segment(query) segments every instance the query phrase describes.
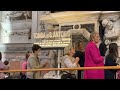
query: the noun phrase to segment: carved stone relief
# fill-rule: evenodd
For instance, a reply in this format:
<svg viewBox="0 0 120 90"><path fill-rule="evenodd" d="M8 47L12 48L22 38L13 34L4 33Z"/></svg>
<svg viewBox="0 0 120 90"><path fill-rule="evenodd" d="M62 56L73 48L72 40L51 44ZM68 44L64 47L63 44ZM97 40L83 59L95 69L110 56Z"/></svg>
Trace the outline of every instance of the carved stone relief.
<svg viewBox="0 0 120 90"><path fill-rule="evenodd" d="M120 51L120 20L120 16L116 15L117 16L110 16L112 17L108 16L110 17L105 19L102 21L102 24L105 28L105 34L106 44L110 45L108 44L113 43L117 43L117 44L119 47L118 51ZM120 52L119 53L119 58L120 56ZM108 42L110 43L107 43Z"/></svg>
<svg viewBox="0 0 120 90"><path fill-rule="evenodd" d="M31 36L32 20L32 11L2 11L2 18L1 27L2 25L1 31L2 35L1 33L1 42L4 43L26 43L30 42Z"/></svg>

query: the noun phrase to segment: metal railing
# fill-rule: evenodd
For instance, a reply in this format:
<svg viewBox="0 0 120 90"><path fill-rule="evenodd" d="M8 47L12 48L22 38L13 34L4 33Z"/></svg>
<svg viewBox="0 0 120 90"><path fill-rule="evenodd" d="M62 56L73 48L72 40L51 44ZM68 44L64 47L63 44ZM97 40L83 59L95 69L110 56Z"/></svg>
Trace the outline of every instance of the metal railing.
<svg viewBox="0 0 120 90"><path fill-rule="evenodd" d="M52 71L65 70L97 70L110 69L120 69L120 66L102 66L100 67L86 67L72 68L48 68L34 69L20 70L0 70L0 73L5 72L30 72L43 71Z"/></svg>

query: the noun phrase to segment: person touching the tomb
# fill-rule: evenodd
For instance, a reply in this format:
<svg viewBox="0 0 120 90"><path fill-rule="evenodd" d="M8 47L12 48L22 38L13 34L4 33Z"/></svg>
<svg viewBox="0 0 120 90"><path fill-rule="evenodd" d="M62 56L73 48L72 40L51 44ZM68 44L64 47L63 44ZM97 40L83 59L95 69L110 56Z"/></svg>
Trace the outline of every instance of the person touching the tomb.
<svg viewBox="0 0 120 90"><path fill-rule="evenodd" d="M30 55L28 59L27 68L28 69L38 69L43 68L48 64L46 61L46 63L42 65L41 66L40 61L38 56L40 55L41 47L39 45L35 44L32 46L32 49L33 53L31 54ZM42 78L40 72L41 71L36 71L34 72L27 72L27 79L41 79Z"/></svg>

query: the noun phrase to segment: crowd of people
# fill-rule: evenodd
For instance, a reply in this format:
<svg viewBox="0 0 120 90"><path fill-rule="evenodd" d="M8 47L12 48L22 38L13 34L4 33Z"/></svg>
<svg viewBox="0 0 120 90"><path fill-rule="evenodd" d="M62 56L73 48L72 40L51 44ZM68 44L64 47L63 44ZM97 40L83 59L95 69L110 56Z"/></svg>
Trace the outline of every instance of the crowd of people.
<svg viewBox="0 0 120 90"><path fill-rule="evenodd" d="M85 48L83 48L83 42L78 42L78 48L76 51L75 48L71 47L68 53L67 53L62 57L61 64L61 68L73 68L86 67L90 67L107 66L115 66L120 65L117 63L118 51L118 47L116 43L111 43L109 46L109 51L105 54L107 50L108 49L101 47L103 46L105 47L102 42L98 47L98 44L100 41L99 33L95 32L93 32L92 34L91 32L90 40L87 44ZM62 70L61 73L61 79L119 79L120 75L120 73L119 75L120 70L116 70L109 69L105 70ZM38 45L34 44L32 47L32 52L29 52L29 51L26 53L24 62L22 64L22 70L33 69L39 69L44 68L47 64L48 66L48 62L47 62L42 65L40 62L39 57L41 49L42 48ZM40 71L32 72L27 72L23 71L25 72L20 72L20 79L42 79ZM9 70L9 62L7 61L2 62L2 55L0 52L0 69L3 70ZM0 73L0 79L4 79L8 77L9 77L10 74L8 73ZM117 76L116 78L116 72L118 72Z"/></svg>

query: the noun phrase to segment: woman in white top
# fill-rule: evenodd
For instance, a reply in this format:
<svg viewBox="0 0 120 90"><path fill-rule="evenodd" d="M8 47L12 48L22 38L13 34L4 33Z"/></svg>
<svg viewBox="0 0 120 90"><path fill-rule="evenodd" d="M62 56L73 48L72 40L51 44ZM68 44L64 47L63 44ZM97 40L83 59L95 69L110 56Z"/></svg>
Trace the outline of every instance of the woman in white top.
<svg viewBox="0 0 120 90"><path fill-rule="evenodd" d="M71 48L68 55L65 55L62 60L61 65L62 68L73 68L80 67L79 63L78 65L79 57L73 58L75 57L73 57L75 53L75 49L73 48ZM64 79L69 77L70 79L70 75L74 75L75 77L76 71L77 70L65 70L64 69L63 74L61 78Z"/></svg>

